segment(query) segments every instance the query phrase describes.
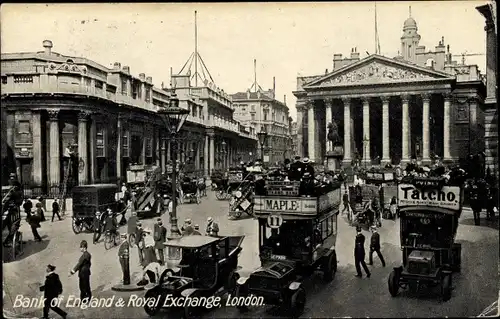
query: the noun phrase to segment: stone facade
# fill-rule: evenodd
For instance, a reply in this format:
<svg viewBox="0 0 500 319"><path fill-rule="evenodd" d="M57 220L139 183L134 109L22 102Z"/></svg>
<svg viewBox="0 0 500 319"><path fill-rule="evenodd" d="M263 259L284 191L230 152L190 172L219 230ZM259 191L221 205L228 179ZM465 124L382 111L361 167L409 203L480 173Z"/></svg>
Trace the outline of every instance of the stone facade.
<svg viewBox="0 0 500 319"><path fill-rule="evenodd" d="M410 18L404 23L401 55L393 58L373 54L361 60L355 48L351 50L351 57L343 59L339 53L334 55L334 70L324 75L297 77L297 90L293 93L297 98L298 152L303 156L308 156L311 160L321 163L331 146L327 141L327 128L330 123L335 123L344 146L344 164L361 159L366 163L407 163L414 157L427 164L437 157L449 162L463 158L469 153L484 151L485 111L485 100L486 92L482 77L476 65L459 65L451 59L451 53L445 51L444 38L439 43L435 52L429 52L422 58L425 47L418 46L420 36L414 19Z"/></svg>
<svg viewBox="0 0 500 319"><path fill-rule="evenodd" d="M168 105L172 92L168 89L160 89L153 86L151 78L139 73L139 78L131 75L130 68L117 62L111 70L88 59L65 56L51 51L52 45L51 41L44 41L45 52L1 54L2 102L2 126L5 132L2 146L12 150L15 170L21 182L42 193L52 186L58 185L62 182L67 164L65 158L70 147L78 153L78 165L71 177L74 182L80 184L126 180L129 167L142 167L161 166L164 170L173 153L173 149L167 136L164 124L157 112L159 108ZM180 133L182 138L178 143L178 157L188 170L196 170L208 175L215 169L222 169L236 163L242 154L255 151L257 144L256 134L231 118L226 121L216 121L211 113L213 109L230 107L220 102L220 94L209 97L204 102L179 88L180 106L191 111ZM226 141L226 152L218 152L214 141Z"/></svg>

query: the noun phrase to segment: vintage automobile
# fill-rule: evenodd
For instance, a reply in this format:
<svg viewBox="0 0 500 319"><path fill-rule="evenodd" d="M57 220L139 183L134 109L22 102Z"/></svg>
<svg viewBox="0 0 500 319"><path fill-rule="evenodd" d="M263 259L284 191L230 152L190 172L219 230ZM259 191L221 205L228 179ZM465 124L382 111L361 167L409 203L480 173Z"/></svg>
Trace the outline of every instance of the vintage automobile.
<svg viewBox="0 0 500 319"><path fill-rule="evenodd" d="M183 197L182 201L184 204L187 200L190 203L196 202L194 203L199 204L201 203L201 193L198 180L197 178L185 176L181 182L181 188L183 193Z"/></svg>
<svg viewBox="0 0 500 319"><path fill-rule="evenodd" d="M340 182L332 183L320 193L310 197L300 196L300 181L290 181L286 184L282 181L266 181L265 189L256 186L255 205L255 215L258 220L259 230L259 247L261 267L246 277L242 276L237 282L236 296L241 297L252 295L262 296L266 305L281 305L289 316L298 317L303 312L306 301L306 293L302 283L303 278L310 276L318 269L323 273L323 279L327 282L333 281L337 268L337 258L335 249L337 233L337 220L341 197Z"/></svg>
<svg viewBox="0 0 500 319"><path fill-rule="evenodd" d="M116 195L118 188L116 184L90 184L92 185L75 186L72 191L73 205L72 228L75 234L77 234L85 230L92 232L96 229L100 229L100 225L102 220L101 215L106 212L108 208L114 209L116 205Z"/></svg>
<svg viewBox="0 0 500 319"><path fill-rule="evenodd" d="M369 219L367 215L366 216L366 211L369 206L370 202L374 199L379 199L379 186L371 184L362 184L364 185L349 186L349 193L350 205L353 210L354 217L352 224L354 226L358 226L369 227Z"/></svg>
<svg viewBox="0 0 500 319"><path fill-rule="evenodd" d="M170 240L165 243L167 247L181 249L181 260L177 268L164 270L157 283L146 286L145 298L153 298L159 302L153 306L147 303L143 308L149 316L153 316L163 310L174 312L175 317L191 318L203 310L204 305L200 304L196 307L190 307L189 303L181 307L163 307L168 296L188 298L192 299L220 295L233 290L239 277L238 272L238 257L242 249L241 244L245 236L223 236L217 237L193 235L191 236L184 236L178 239Z"/></svg>
<svg viewBox="0 0 500 319"><path fill-rule="evenodd" d="M24 252L24 244L22 234L23 233L19 230L21 225L20 202L16 193L21 191L15 186L2 186L2 244L5 251L9 251L9 256L13 261Z"/></svg>
<svg viewBox="0 0 500 319"><path fill-rule="evenodd" d="M403 264L394 268L388 279L388 286L390 294L394 297L398 295L399 288L409 288L413 291L418 291L423 287L431 288L439 286L442 298L445 302L451 298L452 282L452 273L461 271L461 244L455 242L456 235L463 203L463 186L456 186L442 185L445 181L441 178L415 178L412 183L398 185L398 202L401 228L400 233Z"/></svg>

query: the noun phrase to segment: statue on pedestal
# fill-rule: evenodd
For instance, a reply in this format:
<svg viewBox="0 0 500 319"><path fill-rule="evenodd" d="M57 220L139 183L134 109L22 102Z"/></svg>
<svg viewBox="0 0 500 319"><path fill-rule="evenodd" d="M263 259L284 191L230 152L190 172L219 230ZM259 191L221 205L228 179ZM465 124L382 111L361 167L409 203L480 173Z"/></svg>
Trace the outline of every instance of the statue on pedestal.
<svg viewBox="0 0 500 319"><path fill-rule="evenodd" d="M334 151L336 146L342 146L343 142L339 135L338 130L338 126L334 119L333 121L328 124L328 131L327 135L328 145L327 150L330 151Z"/></svg>

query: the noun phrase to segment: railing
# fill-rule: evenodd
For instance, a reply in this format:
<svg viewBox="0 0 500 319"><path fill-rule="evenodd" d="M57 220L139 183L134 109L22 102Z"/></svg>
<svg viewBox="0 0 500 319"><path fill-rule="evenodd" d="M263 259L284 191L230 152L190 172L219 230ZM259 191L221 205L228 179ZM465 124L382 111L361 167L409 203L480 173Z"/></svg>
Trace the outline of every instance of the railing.
<svg viewBox="0 0 500 319"><path fill-rule="evenodd" d="M59 183L40 185L36 185L32 183L22 183L24 198L36 198L40 197L49 198L55 198L61 195L63 190L63 183ZM73 187L82 185L97 184L117 184L119 187L119 178L115 177L111 177L106 179L96 179L93 183L89 182L85 183L76 183L69 181L67 185L67 197L71 197L71 191Z"/></svg>

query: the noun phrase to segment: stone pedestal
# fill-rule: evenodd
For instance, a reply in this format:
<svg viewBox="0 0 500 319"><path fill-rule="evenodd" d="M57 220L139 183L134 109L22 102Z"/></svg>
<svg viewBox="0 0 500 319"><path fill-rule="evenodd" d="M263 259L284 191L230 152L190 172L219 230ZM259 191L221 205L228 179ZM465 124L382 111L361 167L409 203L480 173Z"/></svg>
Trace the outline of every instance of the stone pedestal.
<svg viewBox="0 0 500 319"><path fill-rule="evenodd" d="M326 153L326 166L328 171L335 171L341 168L342 160L344 154L344 150L342 146L333 146L333 150Z"/></svg>

